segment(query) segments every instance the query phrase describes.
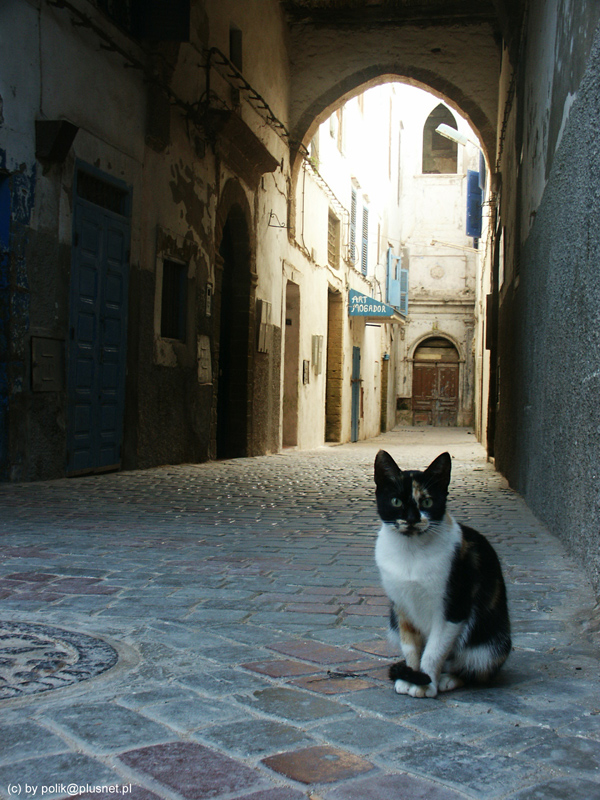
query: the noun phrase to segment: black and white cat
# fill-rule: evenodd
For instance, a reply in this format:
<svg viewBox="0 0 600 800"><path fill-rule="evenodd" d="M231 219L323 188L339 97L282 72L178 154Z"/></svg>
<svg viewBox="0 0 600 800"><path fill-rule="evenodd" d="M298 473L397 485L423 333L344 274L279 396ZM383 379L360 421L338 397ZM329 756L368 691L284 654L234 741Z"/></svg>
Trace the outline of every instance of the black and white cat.
<svg viewBox="0 0 600 800"><path fill-rule="evenodd" d="M378 535L375 555L383 586L391 602L390 634L399 639L405 660L390 667L390 677L395 683L395 692L416 697L432 697L471 682L486 682L501 667L511 651L510 626L505 585L497 555L485 537L476 531L456 522L445 509L451 470L451 457L447 452L438 456L425 471L402 471L390 455L382 450L376 455L375 466L376 498L382 525Z"/></svg>

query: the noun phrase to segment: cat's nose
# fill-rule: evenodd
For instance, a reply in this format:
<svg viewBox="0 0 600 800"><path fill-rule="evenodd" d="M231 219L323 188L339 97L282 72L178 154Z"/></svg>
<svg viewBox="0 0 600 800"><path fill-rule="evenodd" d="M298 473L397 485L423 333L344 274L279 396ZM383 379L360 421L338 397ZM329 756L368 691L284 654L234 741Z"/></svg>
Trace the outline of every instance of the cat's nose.
<svg viewBox="0 0 600 800"><path fill-rule="evenodd" d="M410 525L414 525L419 522L421 518L420 513L417 507L410 506L407 512L406 522Z"/></svg>

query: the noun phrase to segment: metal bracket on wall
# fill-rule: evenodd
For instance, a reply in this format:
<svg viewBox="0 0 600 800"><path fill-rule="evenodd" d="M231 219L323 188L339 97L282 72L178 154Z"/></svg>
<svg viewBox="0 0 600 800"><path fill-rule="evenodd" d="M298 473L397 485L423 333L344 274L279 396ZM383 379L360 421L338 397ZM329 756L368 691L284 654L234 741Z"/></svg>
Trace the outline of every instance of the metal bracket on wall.
<svg viewBox="0 0 600 800"><path fill-rule="evenodd" d="M287 229L290 227L284 223L280 222L280 221L276 214L271 210L269 216L268 223L268 227L283 229ZM275 222L272 221L275 220Z"/></svg>

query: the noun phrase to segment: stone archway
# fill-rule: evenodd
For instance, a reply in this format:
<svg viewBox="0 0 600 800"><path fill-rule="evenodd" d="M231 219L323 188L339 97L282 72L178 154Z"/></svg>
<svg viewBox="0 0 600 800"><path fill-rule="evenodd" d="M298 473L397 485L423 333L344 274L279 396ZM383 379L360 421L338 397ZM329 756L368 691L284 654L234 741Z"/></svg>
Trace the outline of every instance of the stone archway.
<svg viewBox="0 0 600 800"><path fill-rule="evenodd" d="M320 123L345 102L369 88L383 82L403 81L430 91L466 118L481 139L488 154L494 154L496 146L496 127L501 53L494 24L490 21L467 21L458 17L454 25L443 24L423 26L404 24L347 25L340 36L340 26L334 21L318 20L307 15L301 23L291 24L290 53L293 64L290 116L291 140L300 148L308 143ZM297 172L299 158L294 165Z"/></svg>
<svg viewBox="0 0 600 800"><path fill-rule="evenodd" d="M404 64L373 64L359 70L336 82L334 78L346 70L345 64L331 64L325 71L326 75L313 75L314 63L309 60L306 66L305 80L312 80L311 91L324 90L318 97L303 91L302 99L293 95L291 143L291 191L288 212L289 232L292 239L296 232L297 190L304 160L310 143L319 126L335 111L351 99L378 85L385 83L400 82L422 89L440 98L444 103L466 119L481 140L488 164L492 163L496 145L495 115L497 110L498 72L498 53L492 36L480 50L471 55L475 61L481 60L481 90L473 97L462 87L430 69L413 66L408 62ZM367 45L359 38L356 45L361 51L360 57L366 62L373 59L373 53L361 49ZM486 58L494 60L494 69L484 68ZM329 64L336 54L328 54L322 59ZM294 72L295 84L301 79ZM302 103L308 104L303 109Z"/></svg>

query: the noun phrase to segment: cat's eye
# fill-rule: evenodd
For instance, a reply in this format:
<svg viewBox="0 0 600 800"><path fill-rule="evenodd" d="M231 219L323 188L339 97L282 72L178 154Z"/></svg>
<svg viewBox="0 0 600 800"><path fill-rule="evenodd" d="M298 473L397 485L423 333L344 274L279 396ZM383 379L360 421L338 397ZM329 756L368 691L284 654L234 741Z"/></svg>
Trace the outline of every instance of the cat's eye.
<svg viewBox="0 0 600 800"><path fill-rule="evenodd" d="M433 505L433 501L431 498L425 497L421 499L420 504L421 508L426 509L430 509Z"/></svg>
<svg viewBox="0 0 600 800"><path fill-rule="evenodd" d="M401 508L403 504L400 498L394 497L391 500L391 505L396 508Z"/></svg>

